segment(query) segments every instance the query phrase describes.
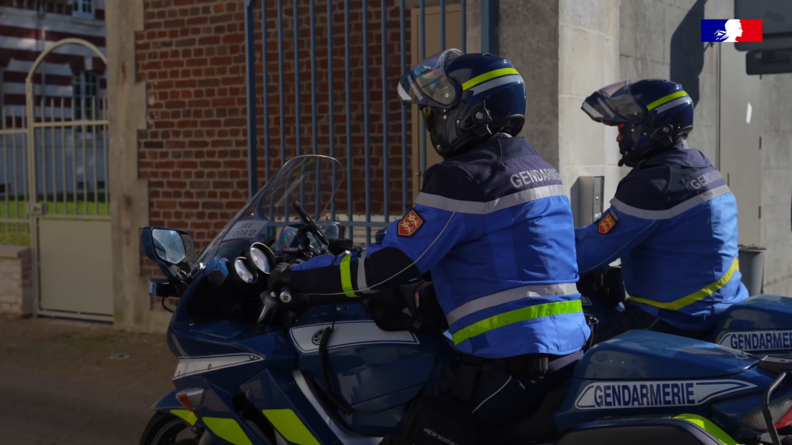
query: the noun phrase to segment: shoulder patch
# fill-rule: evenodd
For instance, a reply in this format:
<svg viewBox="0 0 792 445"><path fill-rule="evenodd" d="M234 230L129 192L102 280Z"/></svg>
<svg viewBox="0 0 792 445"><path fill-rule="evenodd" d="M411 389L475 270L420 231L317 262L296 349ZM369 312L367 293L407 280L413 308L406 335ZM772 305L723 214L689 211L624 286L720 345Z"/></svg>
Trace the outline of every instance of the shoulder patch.
<svg viewBox="0 0 792 445"><path fill-rule="evenodd" d="M598 224L598 233L602 234L606 234L610 232L614 228L618 221L618 216L613 211L609 211L605 216L601 218Z"/></svg>
<svg viewBox="0 0 792 445"><path fill-rule="evenodd" d="M405 237L410 237L414 235L423 225L424 221L414 209L405 215L402 219L398 224L398 228L397 232L398 236Z"/></svg>

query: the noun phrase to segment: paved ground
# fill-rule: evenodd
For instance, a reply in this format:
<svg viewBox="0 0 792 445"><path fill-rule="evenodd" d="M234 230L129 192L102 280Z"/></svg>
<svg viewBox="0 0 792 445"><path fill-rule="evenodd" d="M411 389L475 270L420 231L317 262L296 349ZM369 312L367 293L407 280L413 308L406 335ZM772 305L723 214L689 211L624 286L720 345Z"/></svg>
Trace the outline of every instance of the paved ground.
<svg viewBox="0 0 792 445"><path fill-rule="evenodd" d="M107 325L86 324L42 319L12 320L0 318L0 436L2 445L137 445L144 427L151 415L149 408L157 399L172 389L171 380L177 362L166 347L164 335L147 335L116 331ZM119 354L129 355L126 359L111 358Z"/></svg>

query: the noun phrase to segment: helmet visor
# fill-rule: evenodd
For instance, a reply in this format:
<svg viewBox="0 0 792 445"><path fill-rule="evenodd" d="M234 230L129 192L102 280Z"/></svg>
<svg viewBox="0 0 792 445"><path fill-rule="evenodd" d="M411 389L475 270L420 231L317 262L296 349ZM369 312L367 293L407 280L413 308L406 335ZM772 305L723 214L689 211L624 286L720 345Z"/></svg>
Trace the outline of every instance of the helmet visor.
<svg viewBox="0 0 792 445"><path fill-rule="evenodd" d="M637 124L643 122L645 115L644 109L635 99L631 91L631 80L628 79L605 87L597 91L584 101L582 108L593 120L609 125L617 125L626 123L633 124Z"/></svg>
<svg viewBox="0 0 792 445"><path fill-rule="evenodd" d="M425 60L413 67L408 74L401 79L398 86L398 93L404 103L444 108L448 108L456 101L458 85L446 75L445 66L448 62L462 55L462 52L456 49L449 49Z"/></svg>

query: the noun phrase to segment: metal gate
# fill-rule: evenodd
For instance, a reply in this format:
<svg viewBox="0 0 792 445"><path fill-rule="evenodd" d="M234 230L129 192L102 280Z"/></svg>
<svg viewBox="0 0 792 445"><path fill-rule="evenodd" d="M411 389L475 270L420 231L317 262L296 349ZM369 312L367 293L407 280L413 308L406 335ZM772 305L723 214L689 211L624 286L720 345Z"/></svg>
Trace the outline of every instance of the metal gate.
<svg viewBox="0 0 792 445"><path fill-rule="evenodd" d="M9 129L0 130L3 183L8 184L0 214L0 244L30 244L33 255L32 282L37 301L37 314L74 318L111 321L113 312L111 236L108 166L108 132L107 99L94 95L71 100L71 106L66 106L62 97L57 104L54 98L36 100L34 76L46 56L62 45L77 44L90 48L104 63L107 59L95 46L81 39L64 39L53 44L37 58L27 76L25 113L3 113L3 122L12 124Z"/></svg>
<svg viewBox="0 0 792 445"><path fill-rule="evenodd" d="M439 22L439 31L430 29L439 39L439 49L446 49L446 13L452 11L461 23L449 28L459 30L461 38L448 39L461 43L461 50L465 52L466 32L466 1L439 1L439 6L428 8L422 0L413 8L407 8L405 0L388 0L356 2L333 0L245 0L247 106L249 173L249 191L252 195L259 187L257 170L258 150L264 151L264 181L288 158L300 154L317 153L337 158L346 165L348 183L345 192L338 191L331 205L331 218L349 229L347 237L370 243L373 229L384 227L410 207L413 196L407 194L413 181L410 169L417 176L427 168L426 131L422 119L413 130L408 119L408 109L405 105L388 107L388 95L395 92L395 83L388 84L388 46L395 46L400 54L400 73L405 73L409 63L426 59L427 16L433 15ZM307 100L301 100L300 87L301 44L304 51L309 46L310 61L302 60L310 69L310 122L301 121L300 106L307 106ZM362 130L363 153L354 154L352 106L361 106L365 114ZM371 114L380 119L382 137L378 154L372 151ZM343 18L343 67L334 66L333 50L340 59L342 51L333 25ZM344 143L337 143L335 106L345 111ZM362 38L362 66L350 67L350 47L360 43ZM317 38L326 39L329 55L321 65L317 64ZM372 215L373 184L381 194L381 215ZM396 134L389 127L389 112L400 112L400 132ZM317 96L329 97L329 112L321 117L317 107ZM400 166L391 166L389 162L395 140L400 144ZM268 48L277 46L277 73L268 66ZM380 80L371 78L369 72L371 59L379 57ZM361 80L352 81L351 73L362 69L362 93L349 93ZM257 134L257 105L263 109L263 139L259 140ZM345 91L343 100L334 103L333 90L342 80ZM371 50L369 34L380 32L378 50ZM390 26L398 25L400 40L386 38ZM362 177L351 178L354 164L363 161ZM303 125L312 129L303 146L299 133ZM329 138L329 148L319 151L317 138ZM420 124L420 142L412 143L408 133L415 133ZM295 111L293 124L288 122L284 113L287 107ZM382 98L370 97L369 90L380 86ZM284 76L285 65L294 67L294 78ZM326 121L327 133L321 133L316 118ZM262 51L256 52L256 36L261 31ZM324 69L330 78L317 79L316 72ZM419 53L410 60L406 58L411 46ZM379 30L369 28L369 20L378 21ZM377 113L372 112L372 101L382 104ZM397 214L391 216L392 204L400 203ZM379 156L382 165L372 165L372 156ZM390 187L400 188L399 196L391 196ZM257 8L260 8L261 29L257 29ZM359 197L356 187L361 181L365 185ZM291 27L293 36L284 35L284 27ZM263 98L257 90L260 79L263 83ZM286 95L294 95L293 104L286 104ZM334 72L343 68L342 78L334 77ZM362 2L362 12L355 9L350 15L350 4L357 9ZM279 139L279 148L270 142L273 138ZM414 122L418 112L415 108L411 113ZM271 106L279 111L272 117ZM256 61L262 77L257 77ZM408 163L409 156L413 158L414 167ZM293 46L285 51L284 42ZM284 18L284 12L292 16Z"/></svg>

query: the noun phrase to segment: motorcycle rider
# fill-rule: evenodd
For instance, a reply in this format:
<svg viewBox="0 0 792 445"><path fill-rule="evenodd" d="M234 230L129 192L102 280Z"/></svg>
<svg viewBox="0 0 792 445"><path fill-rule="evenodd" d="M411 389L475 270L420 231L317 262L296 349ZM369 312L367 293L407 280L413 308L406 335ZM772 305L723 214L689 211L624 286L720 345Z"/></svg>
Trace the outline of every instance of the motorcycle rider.
<svg viewBox="0 0 792 445"><path fill-rule="evenodd" d="M624 289L610 294L613 302L623 301L625 288L630 297L625 310L598 327L595 341L600 342L632 329L646 329L707 340L718 314L749 297L738 268L738 233L736 200L720 173L699 150L688 149L686 139L693 128L693 102L680 84L664 80L648 79L633 83L629 79L598 90L584 101L582 108L594 121L619 128L617 140L622 157L619 164L634 168L619 184L610 207L595 224L576 229L577 258L584 288L586 283L608 281L610 263L621 257Z"/></svg>
<svg viewBox="0 0 792 445"><path fill-rule="evenodd" d="M427 431L458 444L473 443L475 434L485 434L513 419L536 409L547 393L567 382L590 334L575 284L578 278L574 247L574 226L569 202L556 169L542 159L527 140L516 137L525 122L526 94L525 83L510 61L490 54L464 54L452 48L418 63L398 84L398 94L404 103L418 105L429 132L432 146L445 160L425 171L423 187L412 209L402 219L391 224L382 243L344 256L320 256L298 265L276 267L270 280L273 288L288 284L293 292L311 295L337 294L349 299L402 284L430 271L456 350L461 354L452 379L442 381L453 395L442 396L430 403L415 402L403 425L382 443L425 443ZM468 417L477 428L472 433Z"/></svg>

